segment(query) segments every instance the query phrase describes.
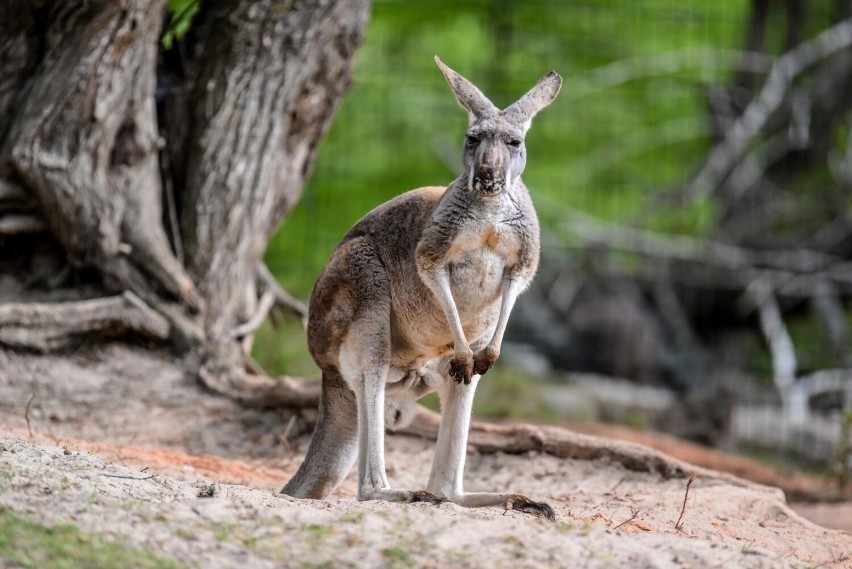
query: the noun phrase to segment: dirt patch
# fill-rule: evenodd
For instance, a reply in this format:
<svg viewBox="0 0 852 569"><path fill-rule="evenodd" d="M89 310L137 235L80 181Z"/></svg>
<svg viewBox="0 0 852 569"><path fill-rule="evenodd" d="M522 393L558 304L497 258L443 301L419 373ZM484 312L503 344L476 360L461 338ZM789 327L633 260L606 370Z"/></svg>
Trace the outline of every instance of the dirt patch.
<svg viewBox="0 0 852 569"><path fill-rule="evenodd" d="M470 454L465 485L470 490L522 492L552 504L559 520L551 525L526 515L494 509L466 509L451 505L409 505L355 502L352 476L328 501L295 500L274 494L297 468L308 439L303 418L282 412L249 410L198 389L182 370L117 347L113 353L41 360L37 369L11 353L0 358L0 429L8 435L0 440L0 504L44 524L68 522L197 567L318 565L327 562L339 566L496 566L752 567L851 566L852 535L811 524L789 509L780 490L725 476L704 473L692 484L680 531L673 529L683 503L686 480L633 471L605 461L581 461L544 455ZM390 436L387 449L388 475L397 487L422 488L428 476L433 442L409 436ZM29 440L24 412L31 397L29 418L34 440Z"/></svg>

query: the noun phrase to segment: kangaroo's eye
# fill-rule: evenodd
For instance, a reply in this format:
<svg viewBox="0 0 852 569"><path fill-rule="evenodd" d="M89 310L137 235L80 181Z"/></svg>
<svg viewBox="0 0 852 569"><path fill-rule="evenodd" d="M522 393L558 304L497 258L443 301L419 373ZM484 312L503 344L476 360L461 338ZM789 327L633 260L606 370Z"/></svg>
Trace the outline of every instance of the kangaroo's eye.
<svg viewBox="0 0 852 569"><path fill-rule="evenodd" d="M519 148L521 144L521 141L517 139L513 139L508 142L509 146L513 148Z"/></svg>
<svg viewBox="0 0 852 569"><path fill-rule="evenodd" d="M479 141L478 137L474 135L466 135L466 143L469 145L476 145Z"/></svg>

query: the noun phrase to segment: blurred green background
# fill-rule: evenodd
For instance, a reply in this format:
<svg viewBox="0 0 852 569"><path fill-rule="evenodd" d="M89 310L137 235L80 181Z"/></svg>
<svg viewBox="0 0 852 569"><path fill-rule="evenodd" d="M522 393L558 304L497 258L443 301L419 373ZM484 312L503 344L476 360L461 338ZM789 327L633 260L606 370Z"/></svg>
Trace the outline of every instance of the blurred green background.
<svg viewBox="0 0 852 569"><path fill-rule="evenodd" d="M799 2L805 16L799 18L787 8L797 3L759 0L612 0L503 2L495 0L416 3L399 0L376 0L364 43L356 57L353 85L321 147L312 176L300 202L270 244L265 260L286 289L306 300L315 279L340 238L355 221L381 203L414 187L449 184L460 171L460 154L467 116L457 105L432 59L436 55L474 82L500 107L508 106L552 68L566 79L558 100L537 117L527 138L529 158L524 178L531 191L544 231L543 250L568 251L578 243L563 223L580 212L605 220L660 233L718 240L726 205L717 198L665 199L695 175L720 132L713 130L711 103L717 90L732 88L744 65L755 80L747 99L756 95L775 58L790 48L790 42L811 38L837 21L840 2ZM548 411L524 374L501 361L478 397L479 414L549 418ZM264 326L256 340L254 355L271 374L316 375L300 326L293 321L276 331ZM792 314L787 323L804 368L814 369L832 364L823 332L812 316ZM837 214L837 210L787 205L798 217L783 216L772 228L772 246L796 246L804 228L813 229ZM771 387L771 358L759 326L753 325L736 339L748 371ZM827 168L824 161L811 168L807 176L790 177L793 190L817 193L826 188ZM743 60L755 9L768 6L760 51ZM643 261L624 254L619 263L628 271ZM836 134L841 151L845 145L845 125Z"/></svg>
<svg viewBox="0 0 852 569"><path fill-rule="evenodd" d="M314 173L300 203L269 247L267 263L289 291L307 298L314 279L347 228L373 207L407 190L426 185L447 185L457 174L467 115L459 108L432 58L436 55L477 84L500 108L512 103L549 70L557 70L566 80L557 101L539 116L527 138L529 157L525 180L533 194L543 226L555 234L565 207L573 207L612 220L638 215L650 195L678 182L708 147L704 86L726 82L730 72L727 51L741 48L749 3L742 0L698 1L661 0L636 2L609 1L443 2L419 3L377 0L364 44L356 57L354 84L319 152ZM660 214L653 225L680 231L702 231L713 215L703 202L672 217Z"/></svg>
<svg viewBox="0 0 852 569"><path fill-rule="evenodd" d="M558 247L565 238L559 224L573 208L606 219L624 221L643 215L644 206L657 194L680 181L710 147L705 88L730 81L732 52L742 47L750 2L743 0L697 1L660 0L636 2L605 0L574 2L551 0L512 2L485 0L472 2L376 0L363 46L356 56L354 83L318 153L315 170L299 204L270 244L265 260L286 289L306 300L315 279L340 238L355 221L380 203L414 187L449 184L460 172L461 145L467 121L432 59L436 55L477 84L500 108L509 105L552 68L564 76L565 83L557 102L540 114L527 137L529 160L524 178L533 195L549 247ZM492 416L554 418L523 373L500 361L477 397L477 413ZM276 332L268 324L257 334L255 357L271 374L317 375L298 324L290 322ZM703 234L712 229L712 203L701 201L670 211L657 209L642 223L657 230Z"/></svg>

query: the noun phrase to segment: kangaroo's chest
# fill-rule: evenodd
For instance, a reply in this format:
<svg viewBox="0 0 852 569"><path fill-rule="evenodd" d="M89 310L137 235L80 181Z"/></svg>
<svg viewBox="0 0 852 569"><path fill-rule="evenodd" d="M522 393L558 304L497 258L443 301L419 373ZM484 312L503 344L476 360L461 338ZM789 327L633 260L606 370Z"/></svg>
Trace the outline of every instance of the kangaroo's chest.
<svg viewBox="0 0 852 569"><path fill-rule="evenodd" d="M478 313L486 306L497 303L500 297L502 279L506 267L517 264L521 245L521 236L509 225L496 222L482 222L465 228L454 238L447 255L446 260L453 296L461 315Z"/></svg>

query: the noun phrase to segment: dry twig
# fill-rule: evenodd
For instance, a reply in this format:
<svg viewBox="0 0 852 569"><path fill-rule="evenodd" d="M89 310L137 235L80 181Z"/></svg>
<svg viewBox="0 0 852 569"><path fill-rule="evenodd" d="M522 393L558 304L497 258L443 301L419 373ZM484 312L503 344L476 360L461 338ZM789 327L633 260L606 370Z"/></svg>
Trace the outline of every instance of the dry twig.
<svg viewBox="0 0 852 569"><path fill-rule="evenodd" d="M679 516L674 526L677 531L681 530L683 523L682 523L688 498L690 486L695 481L695 475L691 474L687 481L685 493L682 508Z"/></svg>
<svg viewBox="0 0 852 569"><path fill-rule="evenodd" d="M32 439L34 435L32 430L29 416L31 408L32 403L35 397L35 391L33 391L26 405L25 412L24 416L29 436Z"/></svg>
<svg viewBox="0 0 852 569"><path fill-rule="evenodd" d="M636 519L640 512L640 510L635 508L631 510L632 514L630 518L619 524L612 529L616 530L625 525L631 522Z"/></svg>
<svg viewBox="0 0 852 569"><path fill-rule="evenodd" d="M148 480L155 478L158 475L154 474L144 477L139 477L123 475L100 474L105 477L122 479L135 480L141 481Z"/></svg>

